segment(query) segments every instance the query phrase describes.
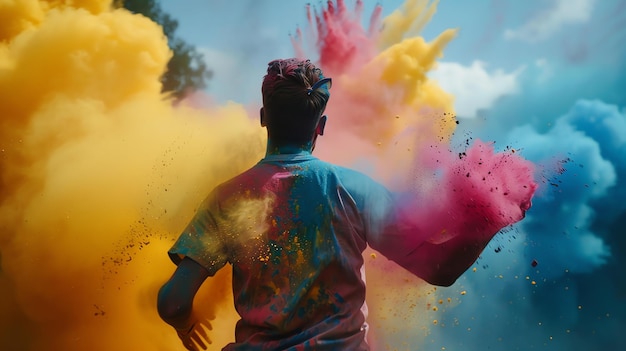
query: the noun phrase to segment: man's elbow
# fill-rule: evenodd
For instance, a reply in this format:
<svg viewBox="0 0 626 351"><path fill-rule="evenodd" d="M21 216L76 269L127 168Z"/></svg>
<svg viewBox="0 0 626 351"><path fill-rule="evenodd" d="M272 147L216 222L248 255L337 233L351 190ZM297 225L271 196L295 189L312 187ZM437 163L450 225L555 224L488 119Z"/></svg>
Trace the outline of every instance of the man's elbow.
<svg viewBox="0 0 626 351"><path fill-rule="evenodd" d="M171 325L179 324L181 321L185 321L190 315L192 310L192 302L187 299L183 299L171 293L171 291L166 284L166 286L162 287L158 294L157 303L157 308L159 316L167 323Z"/></svg>
<svg viewBox="0 0 626 351"><path fill-rule="evenodd" d="M425 281L432 285L444 287L448 287L454 284L458 278L458 276L457 275L435 274L434 274L422 277Z"/></svg>
<svg viewBox="0 0 626 351"><path fill-rule="evenodd" d="M422 271L420 277L424 280L430 284L437 286L448 287L454 284L459 277L464 273L466 269L464 269L446 264L438 264L436 265L426 266L430 268L429 269Z"/></svg>

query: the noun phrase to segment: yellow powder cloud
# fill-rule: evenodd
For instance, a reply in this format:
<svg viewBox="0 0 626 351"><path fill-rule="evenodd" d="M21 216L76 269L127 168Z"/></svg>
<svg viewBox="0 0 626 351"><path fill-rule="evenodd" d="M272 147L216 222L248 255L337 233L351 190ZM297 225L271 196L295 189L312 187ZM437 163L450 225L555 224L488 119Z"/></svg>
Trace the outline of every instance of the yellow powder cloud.
<svg viewBox="0 0 626 351"><path fill-rule="evenodd" d="M2 261L0 296L0 349L51 350L168 350L182 347L173 330L157 318L155 292L174 270L165 253L210 188L252 165L262 155L264 144L262 129L250 119L242 106L234 104L200 110L182 106L176 108L160 94L159 80L171 55L161 28L144 17L121 10L110 10L108 1L35 1L2 3L12 21L0 21L0 103L2 110L0 138L0 229L0 249ZM220 309L221 330L231 330L236 317L232 308L228 309L230 283L227 270L202 287L199 309L210 318ZM232 339L232 333L213 333L214 345L223 345Z"/></svg>

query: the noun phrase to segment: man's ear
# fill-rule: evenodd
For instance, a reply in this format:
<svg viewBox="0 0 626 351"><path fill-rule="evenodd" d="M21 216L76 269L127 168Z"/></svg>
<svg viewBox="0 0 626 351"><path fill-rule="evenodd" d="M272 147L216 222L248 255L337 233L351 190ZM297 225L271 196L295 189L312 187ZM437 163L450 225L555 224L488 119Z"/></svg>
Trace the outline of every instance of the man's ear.
<svg viewBox="0 0 626 351"><path fill-rule="evenodd" d="M322 115L317 125L316 130L316 135L323 135L327 119L327 117L326 115Z"/></svg>
<svg viewBox="0 0 626 351"><path fill-rule="evenodd" d="M265 111L263 107L261 107L260 110L260 123L262 127L266 127L267 123L266 125L265 115Z"/></svg>

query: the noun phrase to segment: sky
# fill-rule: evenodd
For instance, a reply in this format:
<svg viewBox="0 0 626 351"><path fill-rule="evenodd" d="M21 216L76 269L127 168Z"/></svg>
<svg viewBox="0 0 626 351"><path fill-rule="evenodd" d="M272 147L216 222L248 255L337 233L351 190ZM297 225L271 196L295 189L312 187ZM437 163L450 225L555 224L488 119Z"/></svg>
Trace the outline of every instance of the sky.
<svg viewBox="0 0 626 351"><path fill-rule="evenodd" d="M448 28L458 28L458 35L446 46L437 68L428 75L454 97L455 112L461 122L455 136L461 144L469 135L522 149L525 157L545 166L542 186L525 221L496 239L480 258L475 272L469 271L447 292L458 290L470 291L456 307L440 313L439 328L432 328L426 339L419 342L425 349L560 350L619 349L626 344L617 334L626 327L626 273L622 270L626 248L626 190L626 45L626 2L585 0L491 1L440 0L437 5L436 13L419 34L429 41ZM206 91L221 101L231 100L258 105L260 98L258 84L270 59L295 56L290 40L296 29L306 26L305 2L251 1L169 1L162 2L164 9L180 21L178 34L205 54L206 62L215 74ZM366 1L363 13L367 16L378 2L382 5L384 17L401 6L401 1ZM405 342L412 343L409 326Z"/></svg>
<svg viewBox="0 0 626 351"><path fill-rule="evenodd" d="M445 192L422 158L433 145L451 149L443 152L461 165L481 139L506 158L525 158L535 165L534 177L539 186L524 220L497 235L474 265L450 288L434 288L373 253L366 252L371 340L378 350L566 350L625 349L620 333L626 329L626 156L626 1L612 0L463 1L459 0L363 1L362 17L354 15L354 0L345 0L348 12L329 16L321 28L341 28L332 35L309 26L305 1L161 0L162 8L180 22L177 34L202 52L213 75L206 90L177 105L161 94L159 80L171 55L160 27L144 17L112 9L110 0L0 1L0 350L168 350L181 348L175 334L156 314L156 292L174 268L165 253L208 190L257 162L263 153L265 137L256 117L261 103L260 84L269 60L305 54L333 78L326 131L315 151L322 158L365 172L391 187L415 186L429 194ZM235 317L227 270L204 284L198 308L212 320L212 350L231 340ZM312 12L319 14L328 4L315 1ZM516 181L513 173L503 181Z"/></svg>

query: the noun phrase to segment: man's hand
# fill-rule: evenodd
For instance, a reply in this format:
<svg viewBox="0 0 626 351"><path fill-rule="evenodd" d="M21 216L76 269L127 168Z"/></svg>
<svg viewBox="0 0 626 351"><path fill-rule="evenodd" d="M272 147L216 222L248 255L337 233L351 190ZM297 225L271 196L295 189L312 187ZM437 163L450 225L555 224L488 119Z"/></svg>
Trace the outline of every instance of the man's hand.
<svg viewBox="0 0 626 351"><path fill-rule="evenodd" d="M207 318L206 320L202 320L195 323L192 326L189 330L183 331L177 330L178 336L187 350L194 351L206 350L208 345L212 343L212 342L208 336L207 330L212 330L212 326L209 320Z"/></svg>

